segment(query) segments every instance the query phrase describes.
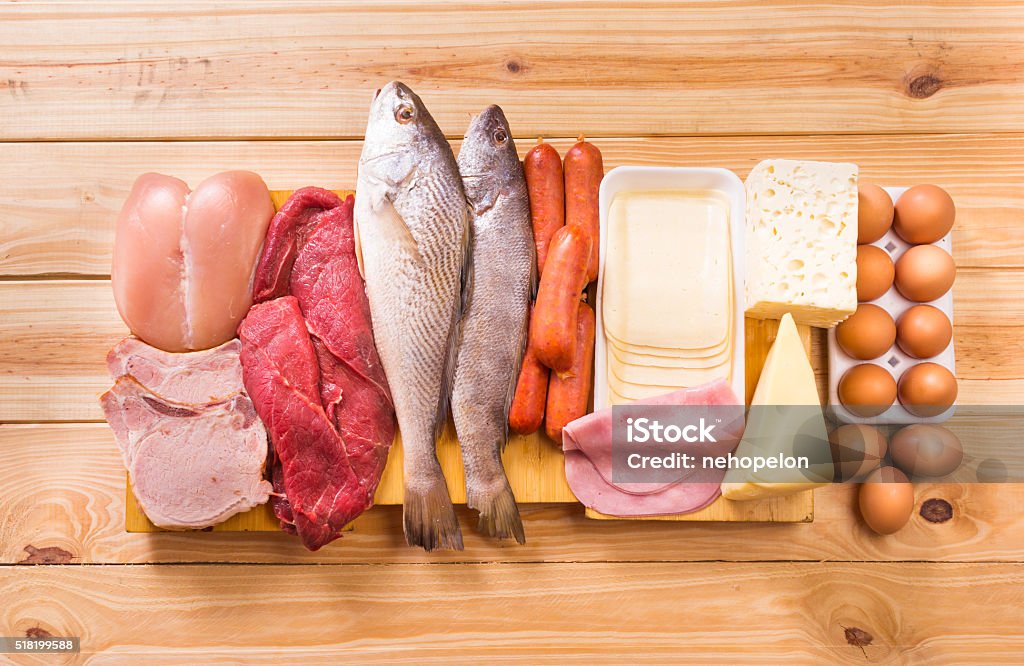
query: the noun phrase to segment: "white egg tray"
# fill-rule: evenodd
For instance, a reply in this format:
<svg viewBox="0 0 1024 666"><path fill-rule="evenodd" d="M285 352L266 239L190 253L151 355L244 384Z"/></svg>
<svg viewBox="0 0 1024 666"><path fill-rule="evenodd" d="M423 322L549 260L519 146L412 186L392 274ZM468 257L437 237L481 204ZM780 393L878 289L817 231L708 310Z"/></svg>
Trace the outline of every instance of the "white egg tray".
<svg viewBox="0 0 1024 666"><path fill-rule="evenodd" d="M596 319L594 410L610 406L607 377L607 350L602 317L602 298L607 241L608 217L612 201L622 191L713 190L723 193L730 202L729 222L734 304L732 340L733 355L731 367L732 389L741 402L745 395L745 351L744 295L745 255L744 247L745 227L745 189L742 181L733 172L723 168L701 167L655 167L621 166L610 170L602 180L599 197L600 217L600 263L595 305Z"/></svg>
<svg viewBox="0 0 1024 666"><path fill-rule="evenodd" d="M847 423L900 424L927 423L940 423L949 419L955 412L955 404L941 414L930 417L919 417L910 413L896 400L890 408L878 416L870 417L858 417L843 407L838 396L838 383L846 371L852 367L864 363L874 364L888 371L898 383L903 373L918 363L933 362L946 368L956 376L954 343L952 339L946 349L937 356L925 359L914 358L903 352L896 343L887 353L875 359L863 361L851 358L840 347L836 341L836 327L828 330L828 377L830 410L838 420ZM909 308L920 303L905 299L893 284L888 291L879 298L869 302L884 308L896 321ZM891 227L882 238L872 244L886 251L895 263L907 249L914 246L900 238ZM953 288L939 298L926 303L942 311L953 325ZM933 244L952 254L951 232ZM895 201L909 188L884 188Z"/></svg>

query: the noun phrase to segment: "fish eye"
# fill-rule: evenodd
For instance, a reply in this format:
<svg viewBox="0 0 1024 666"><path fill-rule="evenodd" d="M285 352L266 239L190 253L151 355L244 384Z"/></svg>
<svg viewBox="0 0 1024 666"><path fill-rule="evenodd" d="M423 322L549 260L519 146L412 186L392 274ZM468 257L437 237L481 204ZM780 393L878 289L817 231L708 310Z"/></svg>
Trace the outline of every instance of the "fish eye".
<svg viewBox="0 0 1024 666"><path fill-rule="evenodd" d="M503 145L508 141L508 136L505 130L501 128L499 128L494 131L493 136L494 141L498 145Z"/></svg>
<svg viewBox="0 0 1024 666"><path fill-rule="evenodd" d="M409 123L415 116L415 110L410 104L401 104L395 112L396 121L402 124Z"/></svg>

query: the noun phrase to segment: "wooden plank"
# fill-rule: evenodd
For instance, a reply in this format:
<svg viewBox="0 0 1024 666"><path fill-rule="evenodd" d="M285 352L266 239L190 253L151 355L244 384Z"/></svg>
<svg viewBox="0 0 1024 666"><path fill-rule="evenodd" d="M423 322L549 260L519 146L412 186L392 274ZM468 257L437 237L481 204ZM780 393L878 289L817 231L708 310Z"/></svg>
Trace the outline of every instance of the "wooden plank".
<svg viewBox="0 0 1024 666"><path fill-rule="evenodd" d="M0 161L0 276L63 275L109 275L114 221L134 179L145 171L172 173L194 184L220 170L238 168L258 171L273 189L291 189L306 185L353 187L360 142L234 142L172 143L65 143L5 144L0 149L5 158ZM716 165L730 168L742 177L761 159L780 156L809 159L854 161L860 165L862 178L897 187L930 181L949 189L959 208L954 233L955 258L961 267L1024 267L1024 244L1019 239L1024 217L1024 135L987 135L650 138L599 140L607 168L625 164L678 165ZM554 142L563 153L572 141L565 139ZM519 141L521 153L529 148L533 139Z"/></svg>
<svg viewBox="0 0 1024 666"><path fill-rule="evenodd" d="M512 436L502 455L504 467L517 502L521 503L576 503L577 501L566 480L561 450L541 432L530 436ZM465 474L458 442L451 422L437 443L437 453L452 501L457 504L466 504ZM402 470L403 451L400 435L396 437L375 496L375 506L399 506L403 503L404 489ZM212 527L213 532L276 532L281 528L269 504L265 504ZM129 532L157 532L162 531L150 522L136 500L128 484L125 490L125 530ZM728 514L730 518L736 520L762 520L761 512L747 511ZM777 508L784 520L788 516L787 511L793 511L793 503L782 503ZM110 445L116 446L111 437ZM775 518L770 515L763 519Z"/></svg>
<svg viewBox="0 0 1024 666"><path fill-rule="evenodd" d="M124 470L110 431L106 424L0 425L0 506L0 565L45 558L74 563L223 562L395 563L518 561L715 561L794 560L864 561L885 560L938 561L1024 561L1024 485L970 484L916 484L916 510L909 525L891 537L876 536L859 521L854 485L831 486L816 491L816 522L807 524L606 522L586 520L580 505L525 505L521 507L527 538L525 547L482 537L475 532L476 513L458 508L464 532L466 551L426 553L403 544L401 507L375 507L359 518L341 540L311 554L294 538L282 533L125 533ZM951 505L952 520L930 524L916 512L926 499L943 499Z"/></svg>
<svg viewBox="0 0 1024 666"><path fill-rule="evenodd" d="M494 102L503 105L521 137L547 133L570 137L581 130L594 135L1024 131L1020 100L1024 93L1024 7L1008 1L897 4L875 0L810 5L795 1L649 2L641 9L611 2L478 2L470 12L458 1L285 3L279 0L250 4L175 3L173 13L160 4L107 1L76 10L35 3L0 4L0 40L8 51L0 67L0 139L270 137L358 137L363 132L372 91L392 78L403 79L419 91L447 134L462 135L469 115Z"/></svg>
<svg viewBox="0 0 1024 666"><path fill-rule="evenodd" d="M505 564L438 566L181 566L0 568L0 625L10 635L22 635L37 627L56 636L81 636L83 658L112 663L140 663L161 655L198 663L233 663L285 658L305 662L310 654L322 659L403 663L487 662L508 658L530 661L573 659L577 663L675 661L682 655L699 663L995 663L1019 663L1024 655L1024 564L878 564L850 563L754 564L703 563L699 564L603 563L583 566L572 564Z"/></svg>
<svg viewBox="0 0 1024 666"><path fill-rule="evenodd" d="M110 387L104 364L106 352L128 332L116 313L109 282L103 280L75 281L0 281L0 302L5 316L0 321L0 422L21 421L97 421L103 418L98 402L99 395ZM955 321L957 340L969 340L956 351L961 404L1017 404L1024 401L1024 356L1006 352L1020 347L1024 313L1020 306L1020 294L1024 292L1024 271L961 269L955 289ZM821 342L814 346L812 362L820 378L827 369Z"/></svg>

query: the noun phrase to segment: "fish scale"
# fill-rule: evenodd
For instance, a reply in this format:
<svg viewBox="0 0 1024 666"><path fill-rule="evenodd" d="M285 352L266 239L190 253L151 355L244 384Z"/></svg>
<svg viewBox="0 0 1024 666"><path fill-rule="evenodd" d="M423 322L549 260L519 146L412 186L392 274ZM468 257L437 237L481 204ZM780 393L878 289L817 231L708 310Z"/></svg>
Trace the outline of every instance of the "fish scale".
<svg viewBox="0 0 1024 666"><path fill-rule="evenodd" d="M526 542L522 522L500 457L507 440L508 413L525 348L527 320L535 267L535 249L525 177L506 118L498 106L490 106L472 121L457 159L471 209L471 288L466 295L451 404L465 469L468 506L479 511L478 529L486 535Z"/></svg>
<svg viewBox="0 0 1024 666"><path fill-rule="evenodd" d="M394 81L379 91L371 106L358 177L356 213L375 340L389 382L403 439L404 523L407 542L431 550L438 548L462 549L462 536L436 453L436 436L445 423L456 328L462 297L462 275L468 237L468 208L452 150L421 100L405 85Z"/></svg>

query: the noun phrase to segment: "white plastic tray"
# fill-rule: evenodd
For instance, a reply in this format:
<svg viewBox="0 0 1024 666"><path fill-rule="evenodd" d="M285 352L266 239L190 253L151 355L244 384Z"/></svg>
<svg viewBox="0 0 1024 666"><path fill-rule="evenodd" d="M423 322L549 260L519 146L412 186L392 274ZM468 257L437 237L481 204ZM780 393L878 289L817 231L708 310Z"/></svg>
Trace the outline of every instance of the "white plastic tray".
<svg viewBox="0 0 1024 666"><path fill-rule="evenodd" d="M745 395L744 278L745 190L742 181L731 171L721 168L687 167L643 167L625 166L614 168L605 175L600 188L600 265L595 306L596 324L594 410L610 406L607 381L607 351L602 318L602 299L609 210L615 195L622 191L713 190L721 192L729 200L734 312L733 317L732 389L738 398L743 401Z"/></svg>
<svg viewBox="0 0 1024 666"><path fill-rule="evenodd" d="M946 349L937 356L926 359L917 359L906 354L895 344L888 352L873 360L863 361L851 358L842 351L835 339L835 327L828 330L829 370L829 399L831 412L841 421L848 423L906 424L919 423L940 423L949 419L955 411L955 404L941 414L931 417L919 417L910 413L900 405L898 398L888 410L876 417L857 417L843 407L838 397L838 382L849 368L862 363L870 363L881 367L890 373L897 382L905 371L914 365L924 362L932 362L945 367L955 376L955 352L952 338ZM888 291L879 298L870 302L883 308L896 320L909 308L919 303L904 298L893 285ZM881 238L872 244L886 251L895 263L912 245L901 239L892 228ZM927 303L939 309L953 322L953 288L938 299ZM951 232L933 244L952 254ZM909 188L884 188L895 201Z"/></svg>

